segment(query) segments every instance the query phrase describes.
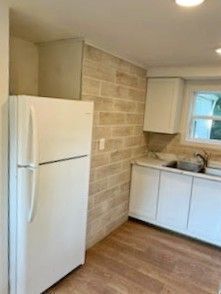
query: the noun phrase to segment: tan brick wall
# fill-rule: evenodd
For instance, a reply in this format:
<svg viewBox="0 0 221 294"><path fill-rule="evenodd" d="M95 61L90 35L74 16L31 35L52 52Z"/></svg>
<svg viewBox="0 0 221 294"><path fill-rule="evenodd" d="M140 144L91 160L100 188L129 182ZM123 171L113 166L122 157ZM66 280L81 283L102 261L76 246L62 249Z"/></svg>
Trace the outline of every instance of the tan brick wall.
<svg viewBox="0 0 221 294"><path fill-rule="evenodd" d="M83 71L82 100L93 100L95 104L92 153L89 205L88 221L87 244L89 247L104 237L117 227L127 220L128 214L129 187L130 185L130 163L131 159L141 156L145 153L147 149L144 135L142 131L146 90L146 70L138 67L90 46L86 45L84 50ZM106 138L105 150L99 151L99 138Z"/></svg>
<svg viewBox="0 0 221 294"><path fill-rule="evenodd" d="M187 157L192 157L194 153L199 151L201 153L202 149L207 151L211 156L211 160L217 161L221 161L221 149L208 148L202 145L202 147L194 146L189 146L181 144L180 140L180 136L179 134L175 135L162 134L152 133L148 133L147 136L148 145L148 149L151 151L164 152L169 153L173 153L179 155L184 155Z"/></svg>

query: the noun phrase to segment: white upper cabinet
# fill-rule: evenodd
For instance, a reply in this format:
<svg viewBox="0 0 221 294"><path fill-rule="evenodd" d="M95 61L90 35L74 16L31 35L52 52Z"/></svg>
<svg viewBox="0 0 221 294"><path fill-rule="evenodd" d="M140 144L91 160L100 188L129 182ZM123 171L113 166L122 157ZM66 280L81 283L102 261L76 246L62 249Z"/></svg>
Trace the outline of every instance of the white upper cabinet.
<svg viewBox="0 0 221 294"><path fill-rule="evenodd" d="M183 96L184 81L180 78L148 78L147 95L145 112L144 127L144 131L173 134L177 133L179 130L180 119Z"/></svg>

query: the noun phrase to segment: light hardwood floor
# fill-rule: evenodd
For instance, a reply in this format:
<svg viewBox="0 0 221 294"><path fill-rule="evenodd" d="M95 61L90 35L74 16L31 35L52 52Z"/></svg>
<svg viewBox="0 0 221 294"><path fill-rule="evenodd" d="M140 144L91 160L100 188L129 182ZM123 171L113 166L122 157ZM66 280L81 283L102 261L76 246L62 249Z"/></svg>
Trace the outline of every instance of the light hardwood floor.
<svg viewBox="0 0 221 294"><path fill-rule="evenodd" d="M158 293L191 294L218 293L218 289L221 282L221 249L217 248L164 231L130 220L115 231L105 239L87 251L86 264L74 271L47 292L51 294L67 294L71 293L84 294L89 294L129 293L133 294L146 293Z"/></svg>

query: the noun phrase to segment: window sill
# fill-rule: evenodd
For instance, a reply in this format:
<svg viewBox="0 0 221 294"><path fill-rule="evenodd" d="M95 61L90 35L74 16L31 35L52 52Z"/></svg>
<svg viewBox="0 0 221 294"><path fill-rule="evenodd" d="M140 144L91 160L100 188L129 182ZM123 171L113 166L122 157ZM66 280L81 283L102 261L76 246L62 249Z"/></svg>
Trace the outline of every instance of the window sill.
<svg viewBox="0 0 221 294"><path fill-rule="evenodd" d="M184 146L201 148L206 148L220 150L221 148L221 140L220 142L218 141L208 142L206 139L205 141L201 140L192 140L184 138L183 139L181 135L180 145L181 143Z"/></svg>

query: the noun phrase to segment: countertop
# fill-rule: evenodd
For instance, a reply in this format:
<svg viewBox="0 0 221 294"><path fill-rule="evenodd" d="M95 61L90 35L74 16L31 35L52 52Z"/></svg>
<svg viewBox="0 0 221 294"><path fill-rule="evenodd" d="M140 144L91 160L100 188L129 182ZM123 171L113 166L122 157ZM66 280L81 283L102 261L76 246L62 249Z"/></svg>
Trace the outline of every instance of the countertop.
<svg viewBox="0 0 221 294"><path fill-rule="evenodd" d="M200 173L198 173L182 170L174 168L166 167L165 165L170 162L168 161L162 160L145 156L132 161L132 164L135 164L140 166L144 166L161 170L174 173L186 175L195 177L196 178L201 178L210 180L217 181L221 182L221 177L219 176L212 175Z"/></svg>

